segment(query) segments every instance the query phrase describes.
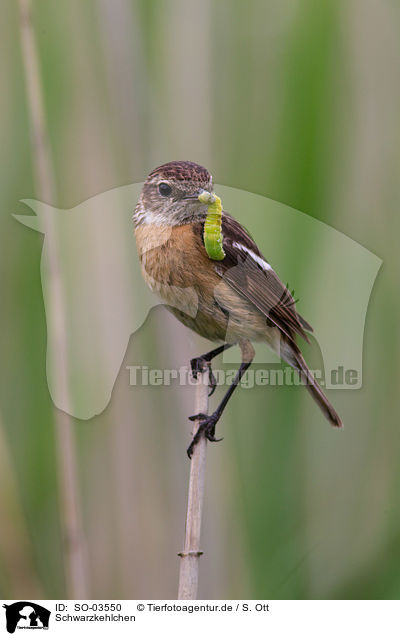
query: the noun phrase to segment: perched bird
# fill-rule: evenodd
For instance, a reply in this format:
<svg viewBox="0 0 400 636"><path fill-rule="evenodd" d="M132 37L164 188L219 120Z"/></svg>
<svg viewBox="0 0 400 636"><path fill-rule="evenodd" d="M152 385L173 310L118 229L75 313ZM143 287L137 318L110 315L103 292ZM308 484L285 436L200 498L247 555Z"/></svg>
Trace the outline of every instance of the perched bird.
<svg viewBox="0 0 400 636"><path fill-rule="evenodd" d="M342 427L340 418L322 391L309 369L296 342L296 337L301 336L308 342L307 331L312 331L311 326L297 313L292 295L266 260L249 234L239 222L221 208L220 200L213 192L212 177L206 168L189 161L174 161L154 169L146 179L133 216L138 253L144 278L150 288L162 298L180 321L205 338L222 343L219 347L190 361L194 375L208 363L211 388L215 389L215 381L211 369L211 360L230 346L238 344L241 350L242 362L234 380L218 407L211 415L197 414L189 418L200 422L199 427L188 449L189 458L201 435L215 442L215 427L228 401L255 356L252 340L265 342L286 362L298 372L303 382L323 413L333 426Z"/></svg>

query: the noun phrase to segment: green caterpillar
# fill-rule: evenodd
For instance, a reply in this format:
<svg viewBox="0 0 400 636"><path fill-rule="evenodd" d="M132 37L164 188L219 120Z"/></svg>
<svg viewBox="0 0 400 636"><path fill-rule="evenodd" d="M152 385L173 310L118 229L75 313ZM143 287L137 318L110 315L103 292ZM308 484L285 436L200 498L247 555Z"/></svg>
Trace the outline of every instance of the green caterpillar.
<svg viewBox="0 0 400 636"><path fill-rule="evenodd" d="M208 208L203 235L206 251L210 259L219 261L225 259L225 253L223 249L223 237L221 228L222 224L222 204L221 200L217 195L204 191L198 197L199 201L208 204Z"/></svg>

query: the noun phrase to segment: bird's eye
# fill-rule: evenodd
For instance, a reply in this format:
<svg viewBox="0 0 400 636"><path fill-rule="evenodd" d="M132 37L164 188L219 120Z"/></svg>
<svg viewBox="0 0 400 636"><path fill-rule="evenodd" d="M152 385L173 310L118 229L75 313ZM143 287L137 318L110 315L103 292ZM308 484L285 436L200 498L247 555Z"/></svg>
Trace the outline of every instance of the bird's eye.
<svg viewBox="0 0 400 636"><path fill-rule="evenodd" d="M172 189L168 183L163 182L158 185L159 192L162 196L166 197L170 195L172 191Z"/></svg>

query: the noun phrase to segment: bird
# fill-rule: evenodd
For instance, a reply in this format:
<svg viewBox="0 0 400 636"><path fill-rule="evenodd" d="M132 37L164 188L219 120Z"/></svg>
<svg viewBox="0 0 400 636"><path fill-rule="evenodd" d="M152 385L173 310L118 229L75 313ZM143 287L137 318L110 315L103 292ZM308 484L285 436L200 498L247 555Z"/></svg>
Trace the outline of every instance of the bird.
<svg viewBox="0 0 400 636"><path fill-rule="evenodd" d="M214 349L191 360L191 367L194 377L208 366L211 395L216 384L211 365L212 359L233 345L239 345L241 352L241 363L234 379L213 414L197 413L189 418L200 423L187 450L190 459L199 440L204 435L210 442L221 441L215 437L216 425L242 377L253 361L255 354L252 342L264 342L295 370L324 415L334 428L342 428L342 421L320 387L310 370L297 343L298 336L310 343L308 334L313 331L311 325L297 312L293 295L263 255L248 231L230 214L221 207L219 198L214 192L212 176L205 167L190 161L172 161L154 169L145 180L133 216L135 238L142 274L147 284L166 304L169 310L185 325L204 338L220 344Z"/></svg>

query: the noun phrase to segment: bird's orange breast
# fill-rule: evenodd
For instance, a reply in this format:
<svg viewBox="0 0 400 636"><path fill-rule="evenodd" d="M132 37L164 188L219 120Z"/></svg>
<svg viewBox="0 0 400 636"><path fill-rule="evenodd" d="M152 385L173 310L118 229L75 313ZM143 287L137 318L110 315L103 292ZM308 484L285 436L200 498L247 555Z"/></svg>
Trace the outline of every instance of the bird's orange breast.
<svg viewBox="0 0 400 636"><path fill-rule="evenodd" d="M264 338L266 322L264 316L242 297L215 272L215 262L209 259L202 241L202 225L193 223L174 227L154 225L139 225L135 231L138 251L143 275L149 287L167 303L173 312L184 324L210 340L221 340L233 342L246 338L249 331L257 339Z"/></svg>
<svg viewBox="0 0 400 636"><path fill-rule="evenodd" d="M153 278L156 284L171 285L179 287L186 287L201 284L203 276L209 281L210 276L217 276L214 272L206 253L199 234L194 224L176 226L140 225L135 232L139 256L145 278Z"/></svg>
<svg viewBox="0 0 400 636"><path fill-rule="evenodd" d="M146 225L139 226L136 230L136 238L139 256L143 275L149 287L163 299L168 304L192 316L196 315L200 304L212 303L212 290L220 281L207 256L200 235L193 224L173 226Z"/></svg>

